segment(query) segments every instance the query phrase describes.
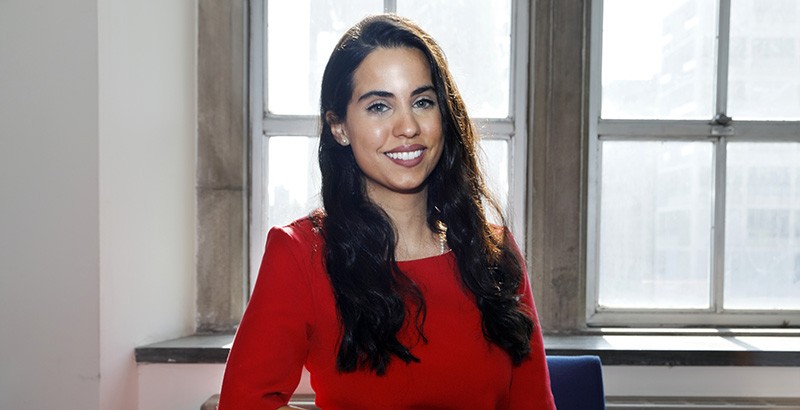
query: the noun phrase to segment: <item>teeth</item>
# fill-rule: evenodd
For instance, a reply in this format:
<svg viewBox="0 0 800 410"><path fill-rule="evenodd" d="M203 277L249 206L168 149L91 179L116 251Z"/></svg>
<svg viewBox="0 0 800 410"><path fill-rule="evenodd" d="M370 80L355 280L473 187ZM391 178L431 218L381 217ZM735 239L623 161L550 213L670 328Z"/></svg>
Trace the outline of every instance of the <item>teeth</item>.
<svg viewBox="0 0 800 410"><path fill-rule="evenodd" d="M387 152L386 155L391 158L397 160L410 160L414 159L418 157L422 154L423 150L415 150L417 151L405 152Z"/></svg>

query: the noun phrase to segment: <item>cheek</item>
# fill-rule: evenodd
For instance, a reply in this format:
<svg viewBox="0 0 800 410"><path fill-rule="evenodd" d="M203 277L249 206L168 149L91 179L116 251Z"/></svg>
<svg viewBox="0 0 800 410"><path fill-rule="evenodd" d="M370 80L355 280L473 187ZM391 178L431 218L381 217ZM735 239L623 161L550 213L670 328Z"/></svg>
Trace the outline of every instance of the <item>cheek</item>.
<svg viewBox="0 0 800 410"><path fill-rule="evenodd" d="M444 144L444 138L443 131L442 127L440 123L431 123L424 131L425 133L431 136L431 139L440 144Z"/></svg>
<svg viewBox="0 0 800 410"><path fill-rule="evenodd" d="M351 138L351 144L354 154L358 157L359 155L364 156L375 153L380 151L383 146L383 144L386 139L382 137L381 133L374 130L362 130Z"/></svg>
<svg viewBox="0 0 800 410"><path fill-rule="evenodd" d="M443 131L443 126L440 115L433 115L425 121L422 125L427 133L430 135L436 135L441 138Z"/></svg>
<svg viewBox="0 0 800 410"><path fill-rule="evenodd" d="M351 147L356 164L361 169L370 168L373 164L379 161L378 154L381 146L373 136L360 133L351 143Z"/></svg>
<svg viewBox="0 0 800 410"><path fill-rule="evenodd" d="M390 131L386 125L365 119L355 119L347 123L346 128L348 135L353 142L366 147L372 145L379 144L381 141Z"/></svg>

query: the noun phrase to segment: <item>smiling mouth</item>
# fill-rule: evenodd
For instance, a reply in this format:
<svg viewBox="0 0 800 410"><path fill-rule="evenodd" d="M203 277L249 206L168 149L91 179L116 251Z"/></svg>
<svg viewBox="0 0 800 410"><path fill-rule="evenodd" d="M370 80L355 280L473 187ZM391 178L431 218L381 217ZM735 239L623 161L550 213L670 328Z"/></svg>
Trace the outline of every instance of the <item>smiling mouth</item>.
<svg viewBox="0 0 800 410"><path fill-rule="evenodd" d="M386 152L385 155L392 159L406 161L415 159L421 156L424 151L421 149L419 150L403 152Z"/></svg>

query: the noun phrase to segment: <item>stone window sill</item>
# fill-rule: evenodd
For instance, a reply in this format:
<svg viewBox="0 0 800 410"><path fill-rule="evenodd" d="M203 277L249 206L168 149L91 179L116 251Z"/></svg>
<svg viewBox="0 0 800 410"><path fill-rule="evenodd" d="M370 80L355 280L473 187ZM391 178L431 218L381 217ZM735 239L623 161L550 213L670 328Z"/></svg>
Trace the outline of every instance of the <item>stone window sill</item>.
<svg viewBox="0 0 800 410"><path fill-rule="evenodd" d="M545 335L545 346L547 355L598 355L604 365L665 366L800 366L800 329L733 330L701 329L602 329L576 335ZM190 336L143 346L135 349L136 363L189 363L224 364L233 340L233 334L211 334Z"/></svg>

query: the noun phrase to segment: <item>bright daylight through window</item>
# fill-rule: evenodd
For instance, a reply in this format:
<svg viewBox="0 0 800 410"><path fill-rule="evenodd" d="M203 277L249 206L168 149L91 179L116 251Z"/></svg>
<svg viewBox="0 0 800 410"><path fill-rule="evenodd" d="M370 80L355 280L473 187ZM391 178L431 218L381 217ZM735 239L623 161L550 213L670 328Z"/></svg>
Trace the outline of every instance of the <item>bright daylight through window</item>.
<svg viewBox="0 0 800 410"><path fill-rule="evenodd" d="M672 1L606 0L594 3L592 45L592 129L590 135L589 234L587 316L590 323L648 325L752 325L779 326L788 322L796 325L800 312L800 33L800 2L793 0L694 0Z"/></svg>

